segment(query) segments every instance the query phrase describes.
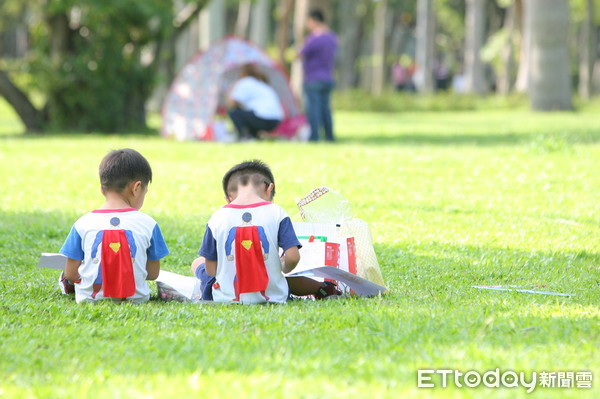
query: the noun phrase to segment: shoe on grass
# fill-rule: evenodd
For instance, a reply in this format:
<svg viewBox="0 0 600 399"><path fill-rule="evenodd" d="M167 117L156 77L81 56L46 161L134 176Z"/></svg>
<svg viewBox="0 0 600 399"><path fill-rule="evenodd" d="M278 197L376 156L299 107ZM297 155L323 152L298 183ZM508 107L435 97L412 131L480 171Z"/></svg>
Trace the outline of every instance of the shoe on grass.
<svg viewBox="0 0 600 399"><path fill-rule="evenodd" d="M75 286L70 281L65 278L64 272L62 272L59 277L58 282L59 287L62 293L65 294L74 294L75 292Z"/></svg>
<svg viewBox="0 0 600 399"><path fill-rule="evenodd" d="M342 293L337 287L337 286L330 282L325 282L323 286L319 288L317 292L314 296L316 300L331 299L336 299L341 297Z"/></svg>

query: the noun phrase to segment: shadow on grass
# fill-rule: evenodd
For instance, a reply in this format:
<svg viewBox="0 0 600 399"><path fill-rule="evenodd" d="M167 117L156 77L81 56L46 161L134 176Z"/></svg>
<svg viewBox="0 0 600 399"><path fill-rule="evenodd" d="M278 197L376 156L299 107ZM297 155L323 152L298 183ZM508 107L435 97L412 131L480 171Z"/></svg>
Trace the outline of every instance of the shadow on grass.
<svg viewBox="0 0 600 399"><path fill-rule="evenodd" d="M28 133L30 132L12 133L0 134L0 140L26 140L53 139L79 139L92 137L96 138L105 137L103 138L114 137L156 138L161 137L159 131L155 129L149 128L145 130L120 132L101 132L61 131L49 131L41 133Z"/></svg>
<svg viewBox="0 0 600 399"><path fill-rule="evenodd" d="M575 144L595 144L600 143L600 131L577 132L564 133L530 133L524 134L520 133L476 134L410 134L362 136L340 137L337 142L344 143L386 146L390 145L419 146L479 146L483 147L528 145L537 146L552 150Z"/></svg>

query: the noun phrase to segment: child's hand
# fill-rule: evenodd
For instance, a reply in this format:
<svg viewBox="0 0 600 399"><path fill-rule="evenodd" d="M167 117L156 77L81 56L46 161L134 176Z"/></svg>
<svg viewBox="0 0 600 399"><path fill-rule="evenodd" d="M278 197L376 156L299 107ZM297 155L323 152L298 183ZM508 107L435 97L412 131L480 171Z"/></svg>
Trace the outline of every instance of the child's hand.
<svg viewBox="0 0 600 399"><path fill-rule="evenodd" d="M227 258L228 261L233 261L234 259L234 255L228 255Z"/></svg>

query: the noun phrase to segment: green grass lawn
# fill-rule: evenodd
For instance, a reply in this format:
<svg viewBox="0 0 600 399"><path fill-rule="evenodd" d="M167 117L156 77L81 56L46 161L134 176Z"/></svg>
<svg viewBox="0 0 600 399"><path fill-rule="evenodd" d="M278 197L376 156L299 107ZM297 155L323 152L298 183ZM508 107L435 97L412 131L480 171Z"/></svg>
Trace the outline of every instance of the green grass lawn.
<svg viewBox="0 0 600 399"><path fill-rule="evenodd" d="M534 398L597 397L600 375L600 121L597 108L571 114L532 114L524 110L451 113L337 113L338 144L256 143L225 145L214 143L179 143L146 136L22 136L14 117L0 111L0 397L215 398L337 397L341 398L460 397ZM137 148L150 160L155 176L143 209L160 223L172 253L163 261L163 269L185 274L198 249L208 216L223 203L219 180L231 165L247 158L261 158L271 165L277 179L277 202L299 221L295 200L321 184L336 189L350 200L355 216L370 223L382 271L391 292L380 298L290 303L284 306L210 306L152 301L146 305L78 304L58 292L56 271L36 268L39 252L58 251L76 217L102 204L97 181L97 165L108 150L127 146ZM593 390L536 388L529 396L522 387L501 389L477 388L417 389L417 369L455 369L482 373L495 369L534 372L593 371ZM572 298L471 289L472 285L511 284L575 294Z"/></svg>

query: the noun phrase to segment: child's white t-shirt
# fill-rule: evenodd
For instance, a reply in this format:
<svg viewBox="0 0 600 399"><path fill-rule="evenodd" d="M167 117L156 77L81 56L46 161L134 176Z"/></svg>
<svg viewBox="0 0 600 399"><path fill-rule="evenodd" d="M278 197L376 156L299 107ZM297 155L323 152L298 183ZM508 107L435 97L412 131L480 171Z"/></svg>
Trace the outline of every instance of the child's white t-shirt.
<svg viewBox="0 0 600 399"><path fill-rule="evenodd" d="M158 260L170 254L159 226L153 218L133 208L125 209L95 210L79 218L73 226L60 252L69 258L82 261L78 270L82 281L75 284L76 302L104 300L102 287L95 284L101 275L102 253L101 247L105 232L109 230L122 230L127 239L132 261L133 273L135 284L135 293L125 299L134 302L146 302L149 298L150 290L146 281L147 273L146 264L148 260ZM119 244L108 244L115 253L121 250L126 250L125 245Z"/></svg>
<svg viewBox="0 0 600 399"><path fill-rule="evenodd" d="M270 302L285 303L290 292L283 273L279 255L279 248L286 250L295 246L300 247L290 219L284 210L276 204L267 201L243 206L229 204L216 211L209 220L199 254L209 260L217 261L216 282L212 288L214 302L242 303L246 304ZM238 273L243 273L240 279Z"/></svg>

